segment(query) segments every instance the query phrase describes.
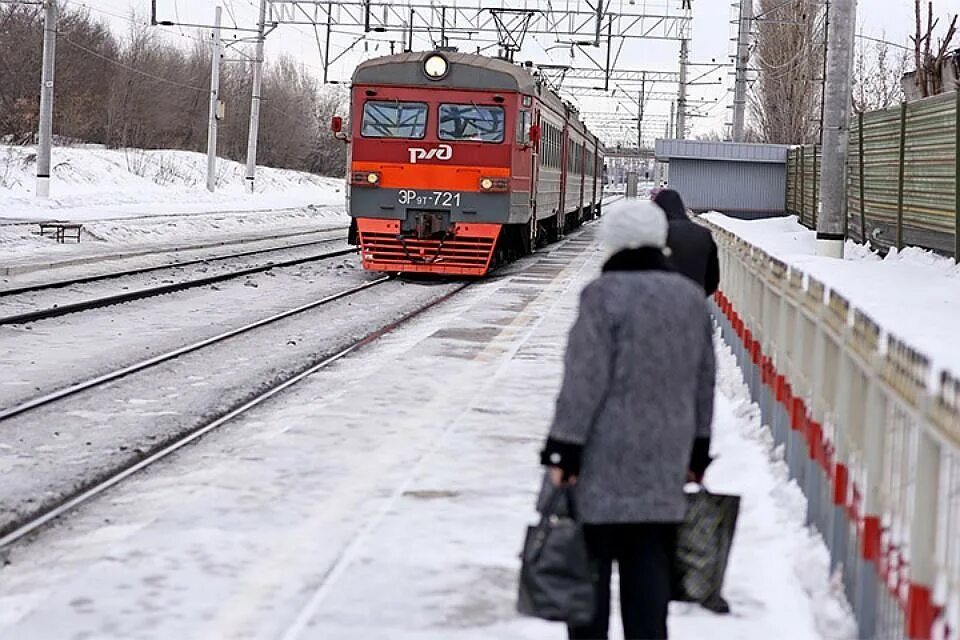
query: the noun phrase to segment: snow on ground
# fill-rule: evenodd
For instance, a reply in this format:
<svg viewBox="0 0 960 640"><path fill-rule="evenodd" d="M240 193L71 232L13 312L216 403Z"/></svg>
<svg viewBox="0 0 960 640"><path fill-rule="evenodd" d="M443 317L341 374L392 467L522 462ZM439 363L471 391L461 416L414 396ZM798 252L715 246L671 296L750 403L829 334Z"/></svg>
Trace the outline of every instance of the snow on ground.
<svg viewBox="0 0 960 640"><path fill-rule="evenodd" d="M916 248L907 248L900 252L892 250L883 259L862 245L847 241L844 261L815 256L815 232L801 226L793 216L752 221L737 220L718 213L708 213L704 218L734 233L794 267L819 280L848 299L852 305L866 313L885 330L931 358L934 372L947 369L960 376L960 340L957 335L957 323L960 318L960 267L953 260Z"/></svg>
<svg viewBox="0 0 960 640"><path fill-rule="evenodd" d="M560 381L565 336L575 316L580 289L598 273L601 257L589 231L571 242L469 290L443 307L309 380L167 462L130 481L24 548L15 549L0 573L0 638L143 638L192 637L533 640L566 637L562 626L517 616L514 608L519 551L525 527L536 518L533 508L541 472L536 463ZM708 487L744 496L726 588L734 614L720 617L689 605L674 606L670 622L673 638L847 639L855 636L850 618L830 587L826 548L803 527L803 497L778 463L770 463L770 446L729 351L721 347L714 455L719 456L707 475Z"/></svg>
<svg viewBox="0 0 960 640"><path fill-rule="evenodd" d="M206 154L174 150L110 149L95 145L85 145L53 148L51 195L49 203L39 203L34 196L36 151L34 147L0 145L0 218L23 219L66 219L81 222L85 220L163 214L220 211L229 212L339 204L343 202L344 180L288 170L258 167L256 184L257 194L244 194L244 165L219 158L218 191L212 194L206 190Z"/></svg>
<svg viewBox="0 0 960 640"><path fill-rule="evenodd" d="M114 150L92 145L54 148L53 159L52 198L43 204L35 198L35 148L0 144L0 269L43 261L61 262L82 257L100 257L150 248L162 249L345 226L350 222L344 208L345 180L286 170L258 167L256 195L244 193L244 165L220 159L217 193L206 191L206 156L201 153L171 150ZM82 244L57 245L52 239L36 236L37 226L27 221L60 220L84 223Z"/></svg>

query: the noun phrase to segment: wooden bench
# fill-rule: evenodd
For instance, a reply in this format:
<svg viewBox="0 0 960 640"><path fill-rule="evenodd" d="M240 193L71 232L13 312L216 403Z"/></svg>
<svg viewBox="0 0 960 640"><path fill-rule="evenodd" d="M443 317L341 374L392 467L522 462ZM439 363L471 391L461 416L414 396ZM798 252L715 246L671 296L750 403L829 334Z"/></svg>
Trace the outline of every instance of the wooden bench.
<svg viewBox="0 0 960 640"><path fill-rule="evenodd" d="M80 244L83 225L80 223L75 223L59 221L48 221L39 223L39 233L41 236L54 238L59 243L64 243L68 238Z"/></svg>

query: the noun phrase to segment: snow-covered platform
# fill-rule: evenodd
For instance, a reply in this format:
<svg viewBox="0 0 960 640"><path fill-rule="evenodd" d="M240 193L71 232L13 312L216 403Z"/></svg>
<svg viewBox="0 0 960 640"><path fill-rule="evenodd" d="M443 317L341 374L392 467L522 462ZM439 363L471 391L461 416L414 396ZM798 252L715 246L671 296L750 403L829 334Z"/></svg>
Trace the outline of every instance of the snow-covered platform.
<svg viewBox="0 0 960 640"><path fill-rule="evenodd" d="M601 257L590 227L581 234L474 287L409 326L390 335L140 477L131 480L27 546L15 550L0 572L0 638L186 638L541 639L566 637L562 627L518 616L514 609L519 552L525 526L535 518L534 499L541 478L536 455L548 427L560 378L566 332L576 316L579 290L600 271ZM725 589L734 614L720 617L690 605L673 605L670 623L673 638L851 638L856 633L828 573L828 554L820 541L803 527L805 501L770 452L770 441L727 347L717 344L720 366L713 464L705 480L711 489L743 495L742 511Z"/></svg>

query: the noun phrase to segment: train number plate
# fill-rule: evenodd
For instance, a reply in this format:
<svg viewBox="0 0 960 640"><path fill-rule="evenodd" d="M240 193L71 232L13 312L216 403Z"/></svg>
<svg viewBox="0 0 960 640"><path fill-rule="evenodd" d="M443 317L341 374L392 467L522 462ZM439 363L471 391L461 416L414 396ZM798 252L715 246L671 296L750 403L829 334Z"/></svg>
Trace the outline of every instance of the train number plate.
<svg viewBox="0 0 960 640"><path fill-rule="evenodd" d="M446 191L426 191L400 190L398 196L398 203L402 205L444 207L461 206L461 193Z"/></svg>

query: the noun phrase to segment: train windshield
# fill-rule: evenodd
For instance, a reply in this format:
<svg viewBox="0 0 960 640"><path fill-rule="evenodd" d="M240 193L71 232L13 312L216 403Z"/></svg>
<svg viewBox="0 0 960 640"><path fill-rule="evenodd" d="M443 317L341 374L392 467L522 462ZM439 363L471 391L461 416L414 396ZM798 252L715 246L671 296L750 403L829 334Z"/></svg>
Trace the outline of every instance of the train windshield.
<svg viewBox="0 0 960 640"><path fill-rule="evenodd" d="M444 140L473 141L496 143L504 142L505 113L503 108L498 106L487 106L451 104L441 104L439 112L439 138Z"/></svg>
<svg viewBox="0 0 960 640"><path fill-rule="evenodd" d="M424 137L425 133L428 108L425 103L421 103L390 101L368 101L364 105L361 133L363 137L386 138L408 138L419 139Z"/></svg>

